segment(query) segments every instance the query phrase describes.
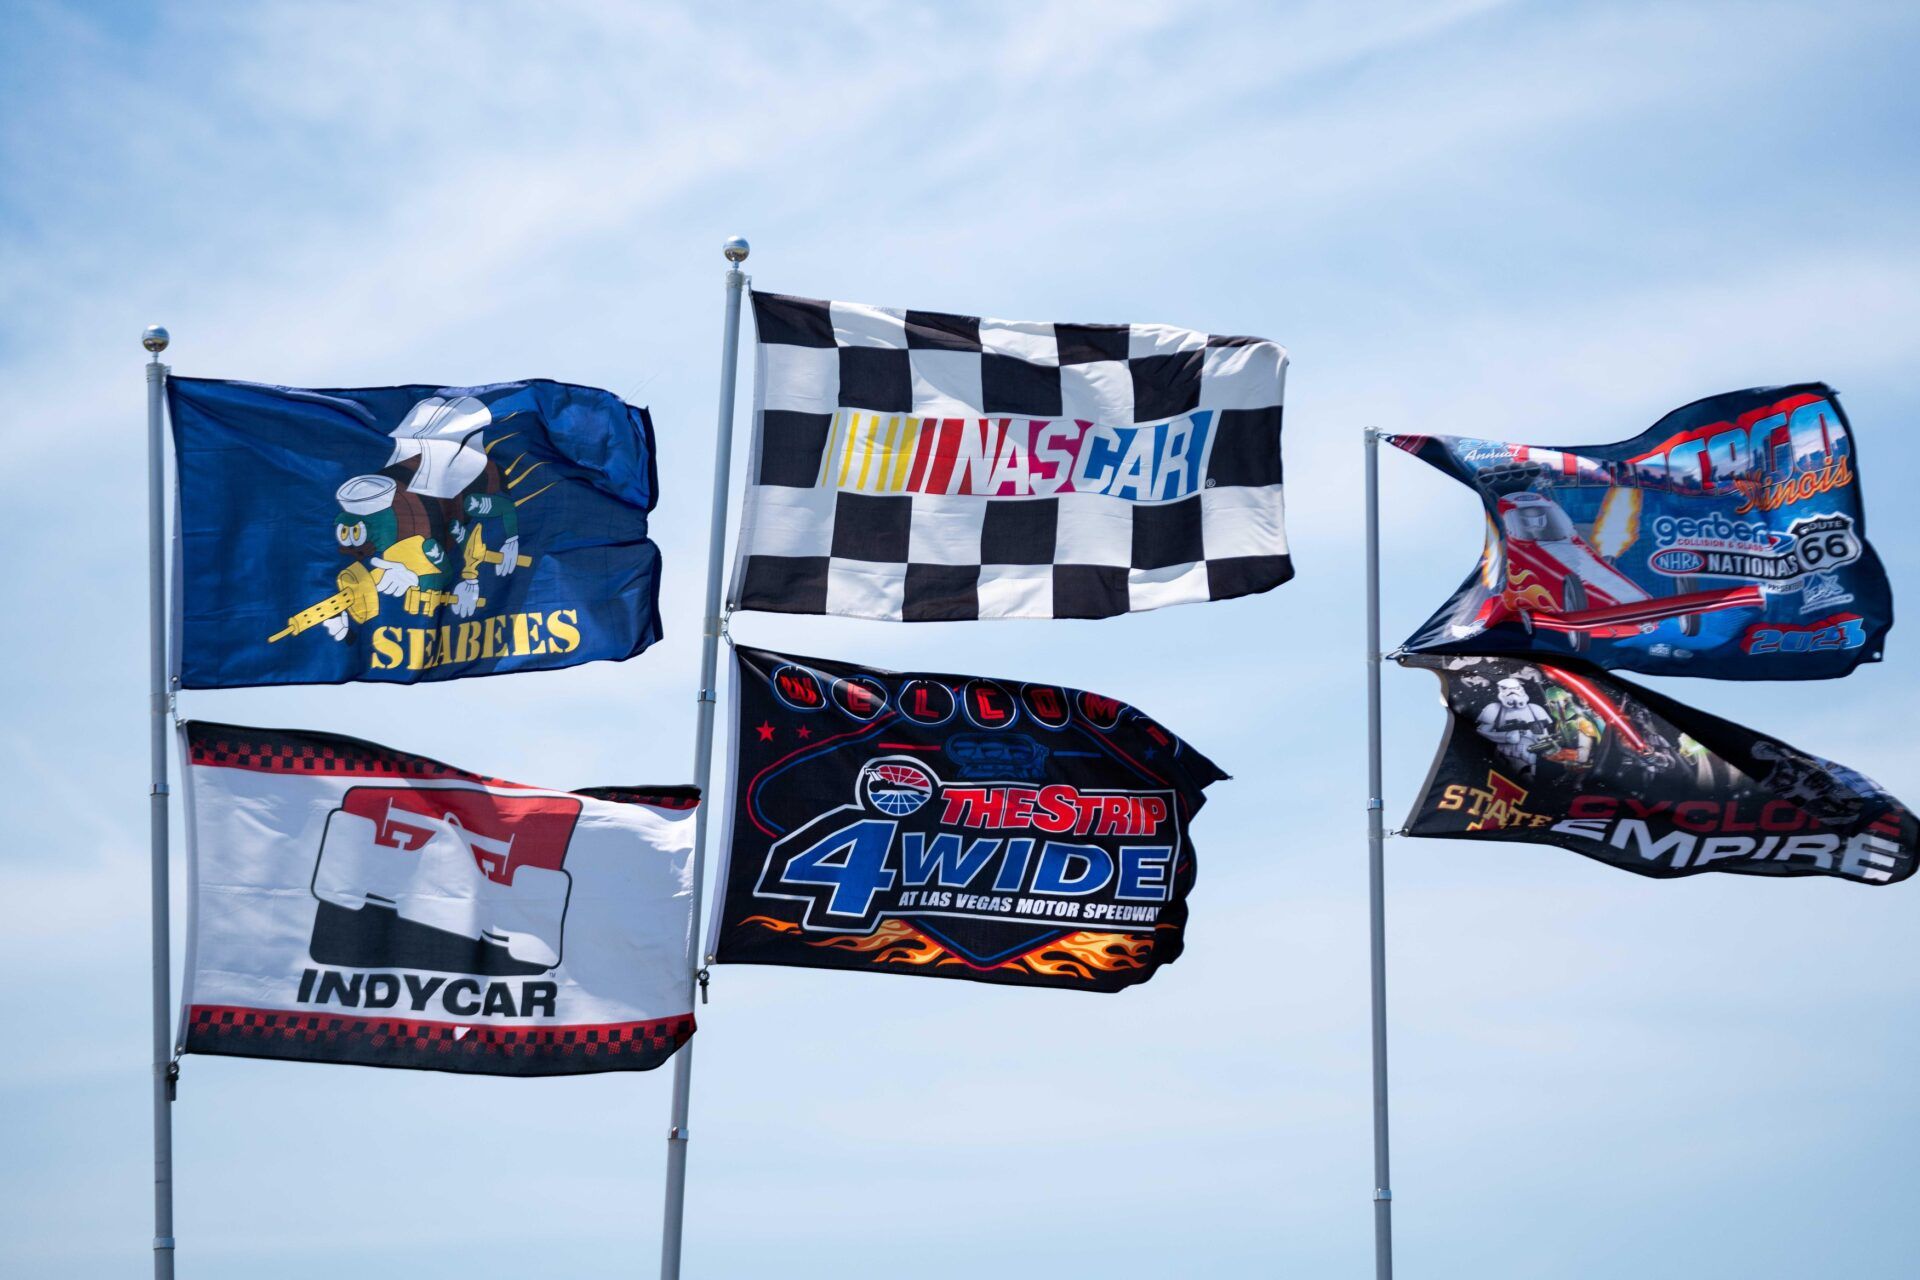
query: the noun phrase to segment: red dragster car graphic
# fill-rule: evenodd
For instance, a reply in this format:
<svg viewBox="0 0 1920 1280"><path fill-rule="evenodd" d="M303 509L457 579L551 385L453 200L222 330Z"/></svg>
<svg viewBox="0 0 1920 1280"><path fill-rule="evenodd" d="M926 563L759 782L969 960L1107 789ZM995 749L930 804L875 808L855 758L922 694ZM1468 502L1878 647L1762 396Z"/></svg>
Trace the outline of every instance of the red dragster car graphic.
<svg viewBox="0 0 1920 1280"><path fill-rule="evenodd" d="M1620 638L1652 631L1661 620L1678 618L1683 635L1697 635L1700 613L1759 606L1765 602L1759 585L1709 590L1690 589L1693 579L1679 579L1680 594L1657 599L1624 575L1577 534L1567 513L1547 495L1528 491L1500 497L1497 509L1504 534L1505 564L1499 564L1500 550L1491 549L1487 586L1494 592L1475 616L1475 633L1514 617L1529 630L1538 628L1569 634L1575 651L1587 649L1591 637Z"/></svg>

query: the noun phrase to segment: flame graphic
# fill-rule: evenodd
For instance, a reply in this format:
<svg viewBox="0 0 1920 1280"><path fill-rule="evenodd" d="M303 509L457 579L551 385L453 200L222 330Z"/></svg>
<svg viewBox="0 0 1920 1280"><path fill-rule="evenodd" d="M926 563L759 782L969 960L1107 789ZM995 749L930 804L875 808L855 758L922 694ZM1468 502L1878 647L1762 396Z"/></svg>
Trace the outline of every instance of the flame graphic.
<svg viewBox="0 0 1920 1280"><path fill-rule="evenodd" d="M1624 487L1611 487L1603 499L1593 526L1592 541L1594 548L1601 556L1612 559L1622 554L1637 540L1642 502L1641 490Z"/></svg>
<svg viewBox="0 0 1920 1280"><path fill-rule="evenodd" d="M1155 944L1154 937L1127 933L1078 931L1040 944L1029 951L992 965L978 965L959 955L902 919L887 919L867 935L843 934L809 942L809 946L868 953L879 963L942 967L958 964L983 972L1022 971L1047 976L1090 980L1096 973L1145 968ZM797 923L759 915L744 918L740 923L755 924L778 932L796 934L802 931Z"/></svg>
<svg viewBox="0 0 1920 1280"><path fill-rule="evenodd" d="M1538 574L1533 570L1515 565L1511 570L1507 587L1503 595L1503 602L1512 610L1529 609L1536 612L1558 612L1558 605L1549 590L1540 583Z"/></svg>
<svg viewBox="0 0 1920 1280"><path fill-rule="evenodd" d="M1018 965L1045 976L1068 976L1090 980L1094 972L1144 968L1155 941L1151 937L1120 933L1075 932L1016 958L1003 967Z"/></svg>
<svg viewBox="0 0 1920 1280"><path fill-rule="evenodd" d="M874 959L881 963L903 963L919 966L957 961L945 948L903 920L883 920L873 933L866 935L840 935L808 944L813 946L874 953Z"/></svg>
<svg viewBox="0 0 1920 1280"><path fill-rule="evenodd" d="M1488 591L1498 591L1505 557L1499 528L1490 516L1486 518L1486 533L1481 564L1482 583Z"/></svg>

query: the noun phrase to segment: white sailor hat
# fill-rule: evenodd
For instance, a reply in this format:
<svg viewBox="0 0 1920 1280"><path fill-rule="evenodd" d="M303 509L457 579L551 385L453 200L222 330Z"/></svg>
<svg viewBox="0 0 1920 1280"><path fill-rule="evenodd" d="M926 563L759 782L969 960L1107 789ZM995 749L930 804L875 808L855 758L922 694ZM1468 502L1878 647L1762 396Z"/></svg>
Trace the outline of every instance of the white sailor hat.
<svg viewBox="0 0 1920 1280"><path fill-rule="evenodd" d="M396 482L392 478L381 475L361 475L349 479L337 491L336 496L341 508L349 514L363 517L391 507L396 489Z"/></svg>

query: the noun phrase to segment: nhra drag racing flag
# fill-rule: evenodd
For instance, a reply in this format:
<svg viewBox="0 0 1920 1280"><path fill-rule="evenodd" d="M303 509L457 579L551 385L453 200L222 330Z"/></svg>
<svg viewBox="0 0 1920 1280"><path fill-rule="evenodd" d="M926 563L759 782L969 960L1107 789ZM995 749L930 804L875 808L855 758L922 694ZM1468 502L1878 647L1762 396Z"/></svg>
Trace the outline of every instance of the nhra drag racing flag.
<svg viewBox="0 0 1920 1280"><path fill-rule="evenodd" d="M694 1033L687 951L693 924L691 853L697 791L689 787L555 791L490 779L360 740L335 735L190 722L183 726L192 900L179 1046L183 1052L523 1076L651 1069Z"/></svg>
<svg viewBox="0 0 1920 1280"><path fill-rule="evenodd" d="M1400 658L1403 665L1431 670L1440 678L1451 720L1426 785L1405 826L1408 835L1524 841L1559 845L1615 867L1662 879L1716 871L1773 876L1829 875L1874 885L1896 882L1913 874L1920 829L1913 814L1868 777L1583 665L1533 663L1506 657L1420 656Z"/></svg>
<svg viewBox="0 0 1920 1280"><path fill-rule="evenodd" d="M731 793L721 907L713 917L708 949L712 961L918 974L1017 985L1112 991L1145 981L1181 953L1195 863L1187 829L1208 785L1226 776L1205 756L1135 709L1100 695L1052 686L927 673L898 673L737 647Z"/></svg>
<svg viewBox="0 0 1920 1280"><path fill-rule="evenodd" d="M1862 661L1878 661L1892 615L1889 581L1866 536L1853 435L1832 389L1815 383L1734 392L1703 399L1669 414L1640 436L1621 444L1546 448L1444 436L1384 437L1477 490L1487 512L1488 532L1480 566L1404 647L1440 653L1523 653L1551 659L1576 655L1606 668L1730 679L1802 679L1844 676Z"/></svg>
<svg viewBox="0 0 1920 1280"><path fill-rule="evenodd" d="M410 682L551 668L635 655L658 639L659 552L647 535L647 518L657 497L652 426L648 414L603 391L540 380L465 388L408 387L321 391L171 377L168 386L178 464L177 675L187 688L364 680Z"/></svg>
<svg viewBox="0 0 1920 1280"><path fill-rule="evenodd" d="M1010 321L754 293L758 348L754 455L730 600L735 608L912 621L1021 617L1093 618L1267 591L1293 576L1283 521L1281 427L1286 352L1272 342L1144 324L1079 325Z"/></svg>

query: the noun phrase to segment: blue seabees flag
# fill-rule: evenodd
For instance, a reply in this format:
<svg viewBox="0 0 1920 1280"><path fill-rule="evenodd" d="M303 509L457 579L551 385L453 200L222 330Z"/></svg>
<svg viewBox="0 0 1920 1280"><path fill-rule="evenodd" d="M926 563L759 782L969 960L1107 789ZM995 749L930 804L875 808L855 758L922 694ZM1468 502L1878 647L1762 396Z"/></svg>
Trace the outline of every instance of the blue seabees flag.
<svg viewBox="0 0 1920 1280"><path fill-rule="evenodd" d="M175 669L184 688L373 680L405 683L553 668L635 655L659 639L659 551L646 534L657 486L651 418L606 391L540 380L464 388L420 386L346 390L313 390L174 377L167 383L179 474Z"/></svg>

